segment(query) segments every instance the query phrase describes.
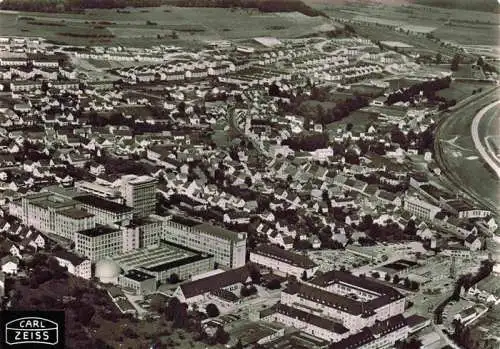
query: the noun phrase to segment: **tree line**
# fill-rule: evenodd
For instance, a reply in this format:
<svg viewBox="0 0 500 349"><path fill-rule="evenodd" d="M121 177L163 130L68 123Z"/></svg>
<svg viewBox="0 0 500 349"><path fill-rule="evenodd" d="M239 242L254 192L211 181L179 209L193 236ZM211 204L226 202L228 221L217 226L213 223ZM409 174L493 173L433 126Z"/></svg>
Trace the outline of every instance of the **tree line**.
<svg viewBox="0 0 500 349"><path fill-rule="evenodd" d="M434 311L434 316L436 324L442 324L443 320L443 312L448 303L452 301L459 301L462 289L466 292L474 285L485 278L490 275L493 269L494 263L490 260L483 260L480 267L478 271L475 275L469 274L462 275L457 281L453 292L451 296L447 298L441 303L438 306Z"/></svg>
<svg viewBox="0 0 500 349"><path fill-rule="evenodd" d="M425 98L431 99L435 99L435 92L449 87L451 83L451 77L444 77L446 78L435 79L417 84L411 86L403 90L397 91L391 94L387 97L386 104L391 105L398 102L413 102L416 96L422 93Z"/></svg>
<svg viewBox="0 0 500 349"><path fill-rule="evenodd" d="M179 7L199 7L222 8L255 8L262 12L299 12L305 15L313 17L318 16L327 16L320 11L312 8L299 0L173 0L168 2Z"/></svg>
<svg viewBox="0 0 500 349"><path fill-rule="evenodd" d="M108 9L115 8L138 7L156 7L165 4L165 0L5 0L0 3L0 9L5 10L10 10L36 12L66 12L81 11L85 9L97 8Z"/></svg>

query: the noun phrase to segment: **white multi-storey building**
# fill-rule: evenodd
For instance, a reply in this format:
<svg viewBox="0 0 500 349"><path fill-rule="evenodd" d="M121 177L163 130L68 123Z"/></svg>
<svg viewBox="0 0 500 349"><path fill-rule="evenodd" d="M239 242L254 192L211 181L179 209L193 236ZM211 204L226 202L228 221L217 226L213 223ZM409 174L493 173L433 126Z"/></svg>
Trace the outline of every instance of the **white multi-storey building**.
<svg viewBox="0 0 500 349"><path fill-rule="evenodd" d="M306 256L282 249L273 245L260 245L250 252L250 261L270 269L277 274L284 276L293 275L297 278L301 278L304 276L307 278L312 277L318 268L317 264L312 261L311 259Z"/></svg>
<svg viewBox="0 0 500 349"><path fill-rule="evenodd" d="M365 349L388 348L397 341L407 337L409 329L405 319L402 315L405 309L405 297L393 288L384 285L368 279L357 277L345 272L333 271L316 276L309 282L291 281L281 294L281 301L275 306L260 313L262 320L275 321L295 327L309 334L335 343L333 347L348 349L361 348Z"/></svg>
<svg viewBox="0 0 500 349"><path fill-rule="evenodd" d="M144 176L126 175L121 178L122 183L121 188L121 193L126 205L132 207L134 210L134 216L139 217L145 217L151 214L154 214L156 209L156 187L157 181L154 177Z"/></svg>
<svg viewBox="0 0 500 349"><path fill-rule="evenodd" d="M162 237L167 241L194 249L194 250L203 251L213 255L217 265L229 268L237 268L245 265L246 259L246 234L241 232L235 232L216 226L191 219L178 216L172 216L170 217L162 217L165 221L165 226Z"/></svg>
<svg viewBox="0 0 500 349"><path fill-rule="evenodd" d="M107 200L94 195L82 195L74 198L75 201L79 202L81 207L86 211L94 215L96 224L106 225L108 224L119 223L126 226L133 218L133 210L132 208L119 203Z"/></svg>
<svg viewBox="0 0 500 349"><path fill-rule="evenodd" d="M82 258L70 252L63 250L58 250L53 253L53 255L61 266L67 268L68 272L73 275L89 280L92 276L91 269L91 261L88 259Z"/></svg>
<svg viewBox="0 0 500 349"><path fill-rule="evenodd" d="M79 208L77 202L71 199L59 197L49 192L43 192L23 197L21 201L21 210L16 210L16 212L21 213L20 217L25 225L31 226L45 233L51 233L72 240L74 239L74 233L80 230L89 229L95 226L95 217L91 214Z"/></svg>
<svg viewBox="0 0 500 349"><path fill-rule="evenodd" d="M75 251L80 254L85 256L94 262L123 253L124 251L124 246L129 244L125 240L127 238L120 229L104 226L99 226L91 229L80 231L75 234Z"/></svg>
<svg viewBox="0 0 500 349"><path fill-rule="evenodd" d="M407 211L422 219L430 221L433 220L437 213L441 211L441 208L426 201L420 199L414 196L405 196L403 208Z"/></svg>

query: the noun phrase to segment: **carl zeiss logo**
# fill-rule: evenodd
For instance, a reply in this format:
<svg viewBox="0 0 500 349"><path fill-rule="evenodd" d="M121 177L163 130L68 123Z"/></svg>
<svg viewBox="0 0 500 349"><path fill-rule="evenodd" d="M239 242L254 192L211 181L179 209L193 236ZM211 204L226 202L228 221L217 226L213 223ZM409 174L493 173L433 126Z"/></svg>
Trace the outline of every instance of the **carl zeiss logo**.
<svg viewBox="0 0 500 349"><path fill-rule="evenodd" d="M51 348L55 349L64 348L64 311L6 311L1 313L3 329L4 333L2 343L5 348L14 348L18 349L29 348Z"/></svg>

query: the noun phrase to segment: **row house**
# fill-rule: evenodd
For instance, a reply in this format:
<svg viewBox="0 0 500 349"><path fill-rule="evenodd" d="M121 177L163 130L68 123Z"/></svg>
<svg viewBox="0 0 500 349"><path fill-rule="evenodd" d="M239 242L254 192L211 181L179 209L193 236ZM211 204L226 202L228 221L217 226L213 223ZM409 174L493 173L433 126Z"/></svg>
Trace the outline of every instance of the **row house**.
<svg viewBox="0 0 500 349"><path fill-rule="evenodd" d="M17 81L11 81L10 86L11 91L14 92L26 92L31 91L42 88L42 81L26 80L19 81L21 80Z"/></svg>

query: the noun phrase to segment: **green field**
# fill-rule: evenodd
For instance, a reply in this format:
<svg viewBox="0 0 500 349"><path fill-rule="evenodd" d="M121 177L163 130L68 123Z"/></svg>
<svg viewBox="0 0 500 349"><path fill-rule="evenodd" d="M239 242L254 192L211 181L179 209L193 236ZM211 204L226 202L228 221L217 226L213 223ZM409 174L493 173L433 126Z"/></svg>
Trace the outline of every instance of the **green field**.
<svg viewBox="0 0 500 349"><path fill-rule="evenodd" d="M338 128L344 129L350 122L353 126L352 131L355 133L365 132L368 126L374 123L377 119L377 115L373 113L367 112L360 110L352 112L349 116L345 118L340 121L328 124L328 132L335 135Z"/></svg>
<svg viewBox="0 0 500 349"><path fill-rule="evenodd" d="M366 5L356 3L356 5L345 4L336 6L332 5L316 4L315 7L333 17L362 20L370 30L361 32L376 40L386 40L394 33L385 26L414 25L432 28L436 28L432 35L442 40L466 44L489 45L497 45L498 40L500 20L497 14L486 12L482 12L453 9L433 8L415 5L408 6ZM386 33L378 33L379 30Z"/></svg>
<svg viewBox="0 0 500 349"><path fill-rule="evenodd" d="M96 44L122 44L138 46L160 44L181 44L201 40L238 39L245 39L261 36L277 36L281 38L292 38L317 32L327 21L324 17L308 17L299 13L261 13L256 10L227 9L219 8L181 8L164 6L159 8L133 9L124 11L98 9L88 10L83 14L63 13L24 13L0 12L0 31L1 35L40 36L61 43L81 45ZM63 36L63 32L78 33L93 33L93 37L88 38ZM175 31L179 39L172 39L171 35ZM38 24L29 24L34 22Z"/></svg>
<svg viewBox="0 0 500 349"><path fill-rule="evenodd" d="M445 98L449 100L456 99L454 100L459 101L471 96L473 91L479 92L478 91L480 88L484 91L491 88L492 84L487 83L473 82L467 82L453 81L449 88L444 89L437 92L437 95Z"/></svg>

